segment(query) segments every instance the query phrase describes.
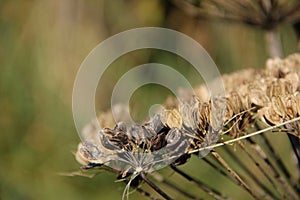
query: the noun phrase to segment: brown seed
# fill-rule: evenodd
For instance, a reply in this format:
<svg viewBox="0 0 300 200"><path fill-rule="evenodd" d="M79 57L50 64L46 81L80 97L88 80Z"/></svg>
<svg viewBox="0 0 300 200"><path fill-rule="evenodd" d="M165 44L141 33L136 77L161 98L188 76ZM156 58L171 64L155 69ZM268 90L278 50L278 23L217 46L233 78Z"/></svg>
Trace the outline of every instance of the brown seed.
<svg viewBox="0 0 300 200"><path fill-rule="evenodd" d="M174 110L167 110L163 111L163 113L161 115L162 122L167 126L171 128L175 127L180 128L181 128L182 124L182 119L179 113L176 109L172 109Z"/></svg>

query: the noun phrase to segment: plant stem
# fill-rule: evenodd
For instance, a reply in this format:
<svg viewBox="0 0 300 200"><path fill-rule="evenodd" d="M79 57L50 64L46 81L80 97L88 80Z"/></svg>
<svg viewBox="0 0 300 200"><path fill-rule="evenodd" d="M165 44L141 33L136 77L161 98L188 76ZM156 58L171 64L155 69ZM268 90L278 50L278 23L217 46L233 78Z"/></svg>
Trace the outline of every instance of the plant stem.
<svg viewBox="0 0 300 200"><path fill-rule="evenodd" d="M167 180L161 175L158 173L154 173L152 174L151 174L153 178L157 181L158 181L175 190L179 192L186 197L190 199L201 200L202 200L202 198L198 198L181 188L176 185L173 183Z"/></svg>
<svg viewBox="0 0 300 200"><path fill-rule="evenodd" d="M144 181L152 188L157 192L163 197L167 200L174 200L169 196L163 191L152 182L146 177L144 173L141 173L141 176Z"/></svg>
<svg viewBox="0 0 300 200"><path fill-rule="evenodd" d="M272 28L274 29L268 30L266 31L265 35L266 45L268 50L269 56L273 58L276 57L280 57L280 59L283 55L281 41L279 32L276 28Z"/></svg>
<svg viewBox="0 0 300 200"><path fill-rule="evenodd" d="M218 160L223 167L225 167L232 176L237 182L240 185L255 199L260 199L254 192L241 178L227 163L217 152L213 151L211 151L212 155Z"/></svg>
<svg viewBox="0 0 300 200"><path fill-rule="evenodd" d="M220 192L219 192L212 188L210 188L198 180L196 180L176 167L176 166L171 165L171 167L175 172L179 174L185 178L189 181L193 183L204 191L208 194L212 196L214 198L218 200L221 200L228 199L228 198L221 195Z"/></svg>

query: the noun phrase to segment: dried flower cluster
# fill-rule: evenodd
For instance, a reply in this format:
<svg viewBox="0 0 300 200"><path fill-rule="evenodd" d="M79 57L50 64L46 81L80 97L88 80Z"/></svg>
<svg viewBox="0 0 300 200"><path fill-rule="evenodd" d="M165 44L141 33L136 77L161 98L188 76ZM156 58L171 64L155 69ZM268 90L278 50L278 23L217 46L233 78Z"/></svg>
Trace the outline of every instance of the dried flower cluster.
<svg viewBox="0 0 300 200"><path fill-rule="evenodd" d="M288 24L293 26L298 38L298 46L300 39L299 27L300 19L300 2L296 0L230 0L222 0L224 1L216 0L170 0L173 4L190 16L197 19L204 19L209 18L232 23L238 23L247 25L261 29L265 31L265 35L266 45L268 52L271 57L282 57L283 55L278 27L284 24Z"/></svg>
<svg viewBox="0 0 300 200"><path fill-rule="evenodd" d="M189 0L182 1L178 0L172 0L172 2L180 8L184 9L188 13L194 16L199 17L205 18L210 17L218 19L226 20L232 22L238 22L247 24L265 29L271 29L283 23L291 23L291 24L299 22L300 15L298 11L299 11L300 5L299 1L295 0L288 1L274 0L254 0L256 1L248 0L241 1L239 0L230 0L226 1L210 0L195 1Z"/></svg>
<svg viewBox="0 0 300 200"><path fill-rule="evenodd" d="M299 117L300 101L299 90L300 82L300 58L299 54L294 54L283 60L277 58L268 60L265 69L256 71L252 70L242 71L243 74L237 73L230 75L224 75L223 78L226 86L226 90L228 93L228 101L232 103L227 103L228 106L235 105L240 112L248 110L250 111L250 115L263 121L266 125L271 126ZM299 129L290 129L289 133L294 134L298 137L300 137ZM234 111L235 109L231 108L228 110Z"/></svg>
<svg viewBox="0 0 300 200"><path fill-rule="evenodd" d="M300 78L300 54L294 54L282 60L277 58L268 60L264 70L245 70L228 75L222 75L226 88L226 98L222 99L204 101L207 95L203 86L195 88L196 96L183 102L179 102L176 109L176 101L169 99L162 111L143 124L134 124L128 127L121 121L115 125L111 112L100 113L99 120L102 130L96 130L94 122L87 126L83 134L88 139L85 143L80 143L76 155L77 161L84 165L83 169L87 169L104 164L115 169L121 179L125 179L130 175L142 176L144 181L151 184L144 174L168 165L172 166L175 171L180 173L176 167L187 162L192 153L200 149L205 149L199 153L204 155L213 149L209 146L218 142L219 135L227 135L233 138L249 134L247 131L259 121L268 126L278 125L300 116ZM215 157L230 173L234 180L255 198L261 198L262 194L254 191L233 171L219 155L214 152ZM284 125L285 132L300 138L300 121ZM226 108L221 118L213 115L212 110L215 101L224 101ZM297 199L297 194L289 188L285 192L278 189L279 196ZM222 195L208 189L205 185L204 190L217 199L223 199ZM268 197L272 198L277 196L263 187ZM169 198L166 194L156 188L159 193L167 199ZM295 190L300 187L296 183L291 182ZM277 192L277 185L269 178ZM250 156L257 165L256 160ZM283 181L278 178L279 183ZM243 149L243 144L239 143Z"/></svg>
<svg viewBox="0 0 300 200"><path fill-rule="evenodd" d="M97 132L95 122L86 127L85 131L89 136L86 142L79 144L79 148L76 157L79 162L86 165L86 168L104 164L111 166L116 169L120 169L120 178L124 178L128 172L132 173L139 172L148 172L165 166L171 164L175 166L185 163L190 156L189 151L203 147L217 141L220 131L212 127L210 119L210 103L200 103L197 98L193 98L193 101L180 104L179 110L164 110L159 114L154 115L149 121L143 124L134 124L128 127L124 122L117 123L114 128L104 128ZM106 113L101 117L105 116L107 123L107 117L111 118L112 122L112 116Z"/></svg>

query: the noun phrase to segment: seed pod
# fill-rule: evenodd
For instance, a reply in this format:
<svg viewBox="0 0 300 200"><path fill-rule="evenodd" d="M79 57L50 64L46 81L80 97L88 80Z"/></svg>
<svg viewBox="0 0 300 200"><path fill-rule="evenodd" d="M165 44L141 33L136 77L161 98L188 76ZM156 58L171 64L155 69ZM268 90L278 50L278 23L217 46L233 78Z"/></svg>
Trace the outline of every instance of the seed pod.
<svg viewBox="0 0 300 200"><path fill-rule="evenodd" d="M230 106L234 114L237 114L244 110L244 108L240 95L236 92L231 92L229 98L228 103Z"/></svg>
<svg viewBox="0 0 300 200"><path fill-rule="evenodd" d="M150 121L145 123L145 126L148 127L148 126L152 129L153 129L155 133L160 134L160 133L168 131L168 129L163 123L161 120L161 116L158 114L156 114L152 117L151 117Z"/></svg>
<svg viewBox="0 0 300 200"><path fill-rule="evenodd" d="M232 108L232 107L231 103L232 104L230 100L230 96L229 98L226 98L226 109L225 116L225 120L230 120L234 115L234 108Z"/></svg>
<svg viewBox="0 0 300 200"><path fill-rule="evenodd" d="M99 146L96 145L90 142L85 142L81 148L80 149L81 154L82 152L83 157L84 157L89 161L95 161L100 159L103 155L103 153L99 147Z"/></svg>
<svg viewBox="0 0 300 200"><path fill-rule="evenodd" d="M183 126L187 128L192 132L195 132L198 127L200 115L199 110L199 105L200 103L198 99L197 98L193 98L190 102L181 102L179 105L179 113L182 119Z"/></svg>
<svg viewBox="0 0 300 200"><path fill-rule="evenodd" d="M83 144L81 143L79 143L77 149L77 153L76 151L75 157L77 161L78 162L83 165L85 165L89 164L89 161L85 155L86 155L81 149L83 148Z"/></svg>
<svg viewBox="0 0 300 200"><path fill-rule="evenodd" d="M264 116L269 125L274 126L272 125L276 125L283 122L283 119L276 113L272 107L268 107L264 114Z"/></svg>
<svg viewBox="0 0 300 200"><path fill-rule="evenodd" d="M285 78L291 85L291 89L292 89L291 93L297 92L295 91L298 89L299 85L299 77L297 73L290 73L286 75Z"/></svg>
<svg viewBox="0 0 300 200"><path fill-rule="evenodd" d="M286 79L280 79L278 80L281 92L280 95L284 95L293 94L294 90L293 92L293 87L291 83L291 82Z"/></svg>
<svg viewBox="0 0 300 200"><path fill-rule="evenodd" d="M177 128L172 128L168 133L166 136L166 140L167 144L165 148L167 153L167 157L179 157L171 164L176 165L184 164L187 160L188 160L189 156L182 156L185 155L188 151L188 149L190 145L190 138L186 137L184 133L184 131L180 130Z"/></svg>
<svg viewBox="0 0 300 200"><path fill-rule="evenodd" d="M99 134L100 138L100 142L102 149L107 151L108 152L113 152L121 149L120 148L120 146L119 148L116 144L116 142L112 141L112 137L110 137L106 134L104 133L107 132L112 132L111 130L105 129L103 130L101 130Z"/></svg>
<svg viewBox="0 0 300 200"><path fill-rule="evenodd" d="M285 118L285 114L286 112L285 107L282 101L281 97L274 96L273 98L272 96L271 103L272 108L277 115L282 118Z"/></svg>
<svg viewBox="0 0 300 200"><path fill-rule="evenodd" d="M181 138L181 134L182 135L179 129L175 128L172 128L168 133L166 136L166 139L165 137L167 144L167 146L173 146L177 144Z"/></svg>
<svg viewBox="0 0 300 200"><path fill-rule="evenodd" d="M180 129L182 126L182 119L179 113L176 109L172 109L174 110L166 110L161 113L161 119L164 125L170 128L176 127Z"/></svg>
<svg viewBox="0 0 300 200"><path fill-rule="evenodd" d="M286 112L290 119L297 117L298 111L297 101L296 100L294 96L288 96L287 98L286 96L285 103Z"/></svg>
<svg viewBox="0 0 300 200"><path fill-rule="evenodd" d="M269 101L270 101L268 97L263 90L259 89L249 89L249 92L248 96L251 103L252 104L256 106L263 107L267 105Z"/></svg>
<svg viewBox="0 0 300 200"><path fill-rule="evenodd" d="M294 95L297 107L297 116L300 116L300 93L299 92L295 92L297 93L294 93Z"/></svg>
<svg viewBox="0 0 300 200"><path fill-rule="evenodd" d="M149 140L147 138L147 134L145 128L141 125L134 123L129 129L127 134L128 134L132 142L138 146L141 146L146 144Z"/></svg>
<svg viewBox="0 0 300 200"><path fill-rule="evenodd" d="M199 114L200 112L199 121L199 132L203 133L205 136L207 129L208 131L208 127L210 122L210 107L209 103L208 103L204 102L206 103L201 103L199 106Z"/></svg>

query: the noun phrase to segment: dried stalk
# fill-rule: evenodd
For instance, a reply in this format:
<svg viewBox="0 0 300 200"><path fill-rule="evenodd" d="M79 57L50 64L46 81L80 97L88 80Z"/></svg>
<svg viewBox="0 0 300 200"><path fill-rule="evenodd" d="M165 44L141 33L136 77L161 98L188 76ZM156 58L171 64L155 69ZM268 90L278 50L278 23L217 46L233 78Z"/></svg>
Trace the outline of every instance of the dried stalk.
<svg viewBox="0 0 300 200"><path fill-rule="evenodd" d="M131 186L132 187L138 192L142 195L152 200L162 200L160 199L156 197L155 197L148 192L136 186L137 187ZM128 181L125 182L128 183Z"/></svg>
<svg viewBox="0 0 300 200"><path fill-rule="evenodd" d="M262 135L261 134L261 138L262 138L266 148L268 149L271 155L277 164L277 165L281 170L286 178L288 182L288 184L289 182L296 193L300 194L300 189L297 185L293 178L289 172L286 168L284 164L277 154L275 150L272 146L267 138Z"/></svg>
<svg viewBox="0 0 300 200"><path fill-rule="evenodd" d="M202 198L198 197L195 196L187 192L175 184L167 180L161 175L157 173L152 173L151 176L157 181L164 184L169 187L180 193L186 197L187 198L197 200L203 200Z"/></svg>
<svg viewBox="0 0 300 200"><path fill-rule="evenodd" d="M217 152L213 151L212 150L212 155L217 159L224 168L228 170L228 172L232 175L239 185L243 187L254 199L259 199L259 197L241 178L229 165Z"/></svg>
<svg viewBox="0 0 300 200"><path fill-rule="evenodd" d="M218 200L223 200L228 199L228 198L224 196L219 192L212 188L206 185L202 182L198 180L196 180L176 167L172 165L171 166L171 167L174 171L182 176L187 179L187 180L191 182L201 189L214 198Z"/></svg>
<svg viewBox="0 0 300 200"><path fill-rule="evenodd" d="M257 156L261 157L264 161L268 168L268 172L272 174L278 182L283 188L284 189L285 193L282 192L275 186L275 184L273 185L274 187L280 194L283 198L287 198L284 193L288 194L290 199L294 199L296 200L298 198L296 194L294 192L289 186L286 181L284 181L274 166L270 161L259 145L255 144L249 137L248 141L250 141L251 145L250 145L257 154Z"/></svg>
<svg viewBox="0 0 300 200"><path fill-rule="evenodd" d="M257 163L256 157L253 156L244 145L240 142L238 142L238 143L244 151L248 156L255 164L260 170L267 179L278 193L279 195L280 193L281 198L286 198L284 194L277 186L273 180L270 173L269 174L269 170L265 170L259 163L258 161ZM252 146L255 152L256 151L258 155L258 156L262 157L263 160L266 161L265 153L263 152L262 151L257 144L255 144L251 139L251 145L249 146ZM269 164L268 161L267 164Z"/></svg>
<svg viewBox="0 0 300 200"><path fill-rule="evenodd" d="M229 146L225 146L225 150L230 156L246 173L255 183L260 188L266 193L261 196L268 197L270 199L275 199L279 200L279 197L278 197L268 188L262 183L261 179L260 179L248 168L251 166L246 166L241 159L237 157L235 153L231 152L228 147ZM257 166L256 162L255 165Z"/></svg>
<svg viewBox="0 0 300 200"><path fill-rule="evenodd" d="M202 151L209 149L211 149L219 147L226 145L228 145L239 141L242 140L258 135L263 134L261 133L267 132L282 126L290 123L299 121L300 119L300 117L298 117L289 121L284 122L280 124L274 125L274 126L263 129L260 130L243 136L219 143L205 147L189 151L190 154Z"/></svg>
<svg viewBox="0 0 300 200"><path fill-rule="evenodd" d="M153 189L163 197L167 200L171 200L174 198L172 198L163 191L152 182L146 177L144 173L141 173L141 176L144 181Z"/></svg>

